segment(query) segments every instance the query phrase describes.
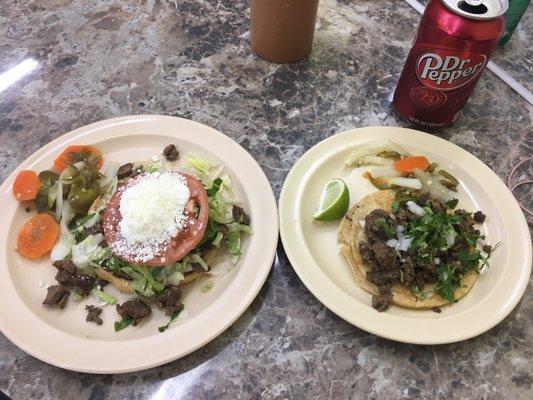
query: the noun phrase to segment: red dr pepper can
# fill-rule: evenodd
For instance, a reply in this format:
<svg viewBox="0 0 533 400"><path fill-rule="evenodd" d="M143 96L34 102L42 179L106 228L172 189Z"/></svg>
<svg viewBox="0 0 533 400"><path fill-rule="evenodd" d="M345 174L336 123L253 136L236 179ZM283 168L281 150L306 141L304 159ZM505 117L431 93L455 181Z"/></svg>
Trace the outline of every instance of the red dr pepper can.
<svg viewBox="0 0 533 400"><path fill-rule="evenodd" d="M398 112L409 121L426 127L441 127L449 125L454 122L459 112L464 106L504 31L505 25L504 14L508 6L508 0L431 0L425 10L413 45L407 59L394 95L394 104Z"/></svg>

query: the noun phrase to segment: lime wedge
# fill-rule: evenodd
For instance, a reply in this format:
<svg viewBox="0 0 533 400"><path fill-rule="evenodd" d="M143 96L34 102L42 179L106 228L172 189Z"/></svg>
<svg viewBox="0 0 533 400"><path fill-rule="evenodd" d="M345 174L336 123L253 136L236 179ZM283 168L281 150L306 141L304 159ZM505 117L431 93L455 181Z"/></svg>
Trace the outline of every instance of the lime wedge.
<svg viewBox="0 0 533 400"><path fill-rule="evenodd" d="M314 219L320 221L333 221L342 218L347 212L349 205L349 200L350 198L348 188L342 179L337 178L329 181L323 190L319 202L319 209L313 216Z"/></svg>

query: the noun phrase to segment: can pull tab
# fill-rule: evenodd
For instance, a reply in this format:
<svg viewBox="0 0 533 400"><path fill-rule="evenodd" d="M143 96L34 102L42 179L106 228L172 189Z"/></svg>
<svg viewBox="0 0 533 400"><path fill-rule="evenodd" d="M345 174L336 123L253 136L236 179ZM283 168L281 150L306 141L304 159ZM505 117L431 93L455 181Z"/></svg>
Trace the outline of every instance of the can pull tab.
<svg viewBox="0 0 533 400"><path fill-rule="evenodd" d="M457 7L463 11L472 14L479 15L487 13L488 9L487 8L483 3L484 0L462 0L458 2Z"/></svg>

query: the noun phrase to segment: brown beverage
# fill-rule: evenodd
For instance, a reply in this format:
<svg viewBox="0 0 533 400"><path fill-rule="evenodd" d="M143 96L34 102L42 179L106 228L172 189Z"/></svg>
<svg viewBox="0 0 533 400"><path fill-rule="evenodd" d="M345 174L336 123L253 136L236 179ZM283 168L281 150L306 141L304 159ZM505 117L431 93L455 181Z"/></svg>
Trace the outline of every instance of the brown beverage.
<svg viewBox="0 0 533 400"><path fill-rule="evenodd" d="M311 51L318 4L318 0L251 0L251 42L252 50L262 58L271 61L280 63L297 61L307 56Z"/></svg>

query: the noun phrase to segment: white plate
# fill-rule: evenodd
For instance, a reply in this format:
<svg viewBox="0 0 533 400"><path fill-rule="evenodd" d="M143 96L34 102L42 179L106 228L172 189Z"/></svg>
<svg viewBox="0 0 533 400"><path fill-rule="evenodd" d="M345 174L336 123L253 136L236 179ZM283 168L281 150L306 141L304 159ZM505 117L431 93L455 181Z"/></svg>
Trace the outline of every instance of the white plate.
<svg viewBox="0 0 533 400"><path fill-rule="evenodd" d="M118 118L103 121L72 131L46 145L21 164L0 187L3 223L0 227L0 303L0 330L15 344L30 354L48 363L72 370L95 373L120 373L144 369L163 364L183 356L204 345L228 328L247 308L260 290L270 270L276 250L278 231L276 202L270 185L260 166L243 148L222 133L201 124L184 119L148 115ZM35 262L20 257L14 250L18 229L30 216L13 197L11 190L15 176L22 169L42 170L50 168L55 157L69 144L94 144L103 152L105 159L121 163L149 158L171 142L177 144L181 153L196 153L224 165L232 177L237 194L250 214L254 233L244 241L243 255L234 269L214 269L220 276L215 277L215 286L205 294L201 290L205 279L185 289L183 299L188 317L174 323L162 334L156 329L169 319L156 309L149 321L141 326L128 328L114 333L113 323L118 317L113 306L104 307L103 327L85 322L84 304L96 304L94 299L84 300L74 310L72 298L64 310L51 310L40 305L46 293L45 284L54 284L55 269L47 259ZM109 285L105 290L117 295Z"/></svg>
<svg viewBox="0 0 533 400"><path fill-rule="evenodd" d="M458 146L437 137L413 130L394 127L368 127L340 133L321 142L312 148L294 165L284 184L279 202L281 238L288 257L295 271L310 291L328 308L347 321L364 330L383 337L403 342L421 344L450 343L474 337L493 327L509 314L524 293L531 271L531 241L526 221L516 201L504 184L486 165ZM377 139L389 139L401 145L413 154L421 154L438 163L462 182L459 192L460 206L469 210L483 210L488 217L483 227L491 244L502 243L491 259L491 267L482 272L471 292L453 306L443 307L440 314L430 311L417 311L394 307L380 314L371 307L371 295L356 286L348 265L340 253L336 239L338 222L325 223L312 220L319 196L327 181L337 177L343 178L349 187L352 205L374 189L369 182L361 177L362 170L352 170L344 167L344 162L351 149L358 144Z"/></svg>

